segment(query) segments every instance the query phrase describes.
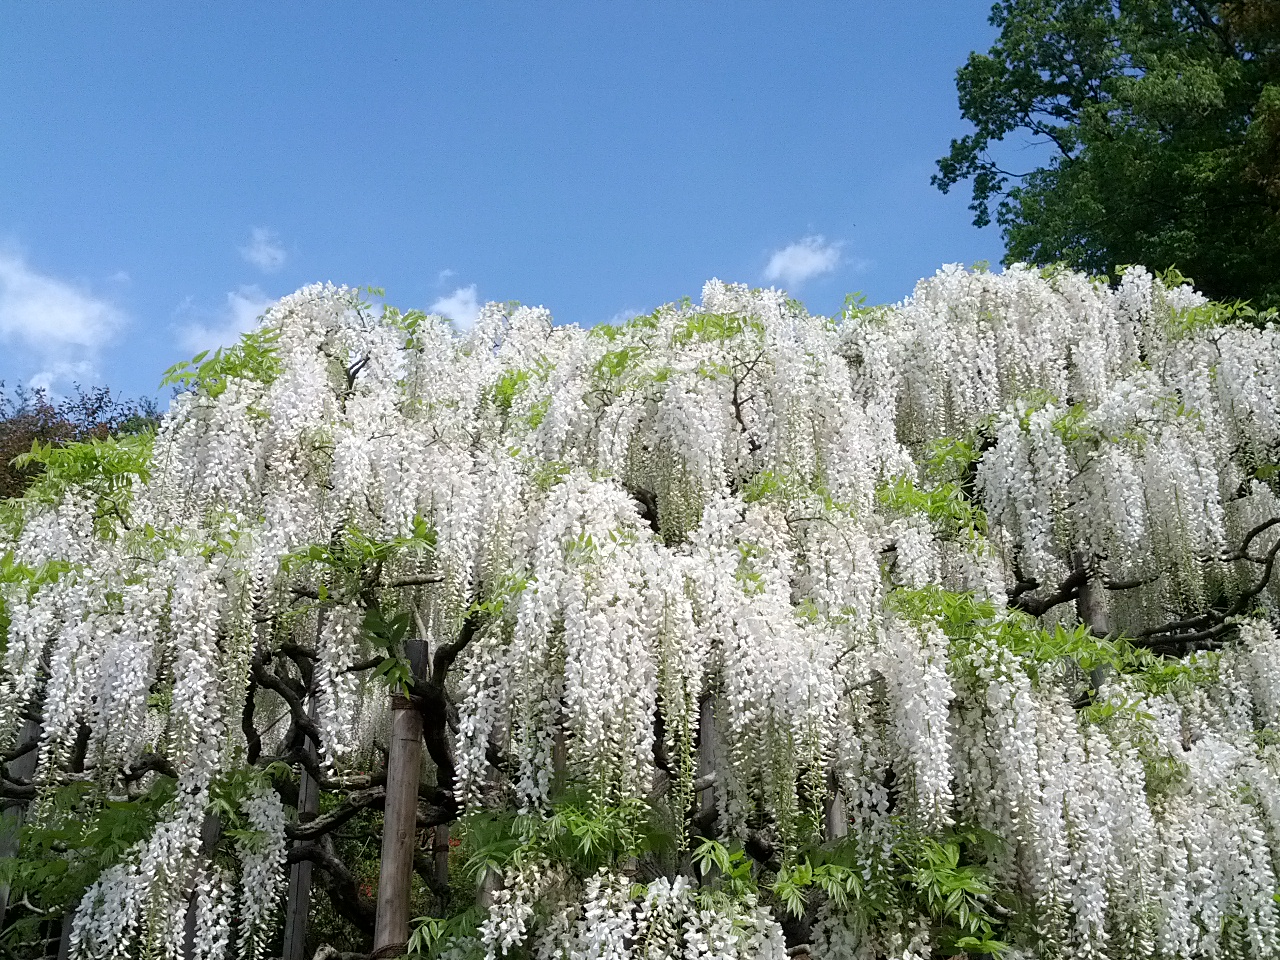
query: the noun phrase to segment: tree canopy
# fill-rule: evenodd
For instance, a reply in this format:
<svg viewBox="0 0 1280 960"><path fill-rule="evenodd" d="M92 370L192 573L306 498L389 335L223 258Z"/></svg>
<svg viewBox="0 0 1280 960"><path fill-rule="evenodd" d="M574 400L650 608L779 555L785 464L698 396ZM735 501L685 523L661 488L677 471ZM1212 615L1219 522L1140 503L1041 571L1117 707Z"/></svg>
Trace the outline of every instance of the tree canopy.
<svg viewBox="0 0 1280 960"><path fill-rule="evenodd" d="M976 130L953 142L933 181L945 191L964 180L972 180L974 223L985 226L994 214L1005 234L1008 262L1064 263L1095 273L1108 273L1127 263L1145 263L1158 270L1177 267L1213 298L1248 298L1258 307L1280 307L1280 5L1268 0L1004 0L994 6L991 21L1001 32L989 53L974 53L956 75L961 112ZM1024 134L1051 150L1047 163L1029 171L1016 151L995 146L1014 134Z"/></svg>
<svg viewBox="0 0 1280 960"><path fill-rule="evenodd" d="M72 957L251 958L294 948L305 865L328 895L310 916L348 949L451 957L642 958L926 957L962 954L1109 958L1275 957L1280 936L1280 646L1274 629L1280 530L1280 329L1137 267L1114 285L1066 270L967 271L953 266L922 282L903 304L815 317L781 293L710 281L701 296L612 327L553 326L545 309L490 303L465 333L438 317L373 308L351 289L312 286L280 301L239 345L171 370L180 392L155 435L53 450L42 478L0 515L0 796L27 807L22 847L6 868L15 904L7 948L28 957L64 911Z"/></svg>

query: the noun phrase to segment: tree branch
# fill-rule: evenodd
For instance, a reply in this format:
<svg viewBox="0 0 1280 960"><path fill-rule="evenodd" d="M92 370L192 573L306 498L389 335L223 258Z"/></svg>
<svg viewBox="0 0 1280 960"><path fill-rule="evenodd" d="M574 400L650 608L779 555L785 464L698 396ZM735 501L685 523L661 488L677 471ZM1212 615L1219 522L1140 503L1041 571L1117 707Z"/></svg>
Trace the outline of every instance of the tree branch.
<svg viewBox="0 0 1280 960"><path fill-rule="evenodd" d="M1216 642L1236 627L1232 619L1245 613L1253 599L1259 595L1270 583L1280 549L1280 538L1262 559L1254 561L1262 564L1263 569L1257 580L1246 589L1242 591L1225 611L1209 610L1191 617L1141 631L1136 636L1136 640L1143 646L1154 648L1175 648L1181 646L1191 646Z"/></svg>
<svg viewBox="0 0 1280 960"><path fill-rule="evenodd" d="M135 782L147 774L153 772L175 779L178 777L177 771L167 757L157 753L145 753L134 763L130 766L128 772L123 774L122 779L127 783Z"/></svg>
<svg viewBox="0 0 1280 960"><path fill-rule="evenodd" d="M26 802L34 800L36 796L36 787L31 784L22 784L6 777L0 777L0 798L9 799Z"/></svg>
<svg viewBox="0 0 1280 960"><path fill-rule="evenodd" d="M288 839L304 841L313 840L331 832L344 824L361 811L367 809L380 809L385 801L385 785L379 785L351 793L336 809L309 821L286 825L285 832Z"/></svg>
<svg viewBox="0 0 1280 960"><path fill-rule="evenodd" d="M0 769L4 768L14 761L37 748L39 744L39 738L37 737L25 742L11 751L0 756Z"/></svg>
<svg viewBox="0 0 1280 960"><path fill-rule="evenodd" d="M422 575L394 579L387 585L392 588L400 588L414 586L437 584L444 582L445 578L442 574L426 574Z"/></svg>
<svg viewBox="0 0 1280 960"><path fill-rule="evenodd" d="M1031 592L1040 588L1038 581L1023 581L1008 591L1008 605L1036 617L1041 616L1059 604L1077 599L1080 589L1088 579L1088 570L1084 568L1077 568L1070 573L1054 591L1040 598L1025 596Z"/></svg>
<svg viewBox="0 0 1280 960"><path fill-rule="evenodd" d="M1252 560L1256 562L1262 562L1253 557L1249 552L1249 548L1254 540L1268 529L1280 524L1280 517L1275 517L1258 524L1247 533L1240 547L1236 550L1222 555L1219 559L1225 562L1241 560Z"/></svg>
<svg viewBox="0 0 1280 960"><path fill-rule="evenodd" d="M261 687L279 694L289 707L292 721L296 728L311 739L319 747L321 743L320 731L315 723L308 715L299 696L286 681L267 669L260 657L255 657L251 670L251 679Z"/></svg>
<svg viewBox="0 0 1280 960"><path fill-rule="evenodd" d="M433 659L431 676L428 685L443 690L448 670L474 638L480 625L475 615L470 615L464 619L456 641L441 645L437 650Z"/></svg>
<svg viewBox="0 0 1280 960"><path fill-rule="evenodd" d="M432 661L430 678L423 682L415 683L412 698L417 705L423 719L423 736L428 753L437 769L437 782L442 799L446 799L445 807L455 811L451 819L456 815L456 807L452 799L452 791L456 776L456 766L449 734L449 703L446 682L449 669L474 638L482 624L475 613L464 619L457 637L454 641L438 647Z"/></svg>
<svg viewBox="0 0 1280 960"><path fill-rule="evenodd" d="M292 864L303 861L310 861L323 872L322 881L335 912L353 924L367 936L372 936L376 917L376 906L373 900L363 894L359 880L346 864L334 852L331 840L326 837L319 843L305 843L294 846L288 853L287 862Z"/></svg>
<svg viewBox="0 0 1280 960"><path fill-rule="evenodd" d="M247 744L246 761L251 765L256 764L262 752L262 744L261 737L254 722L256 684L255 680L250 679L241 716L241 728Z"/></svg>

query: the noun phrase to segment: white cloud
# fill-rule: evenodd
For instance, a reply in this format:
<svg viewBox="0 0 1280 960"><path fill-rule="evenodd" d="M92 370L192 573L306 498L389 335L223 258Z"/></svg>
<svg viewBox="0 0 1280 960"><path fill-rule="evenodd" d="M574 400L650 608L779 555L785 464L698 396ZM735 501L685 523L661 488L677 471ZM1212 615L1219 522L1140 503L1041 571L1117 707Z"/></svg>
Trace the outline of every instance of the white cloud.
<svg viewBox="0 0 1280 960"><path fill-rule="evenodd" d="M450 279L456 275L456 271L450 268L446 268L439 271L436 282L436 286L442 286Z"/></svg>
<svg viewBox="0 0 1280 960"><path fill-rule="evenodd" d="M60 384L90 383L96 378L97 372L95 365L88 360L74 361L58 360L49 364L29 377L27 384L31 389L42 389L51 394L58 395Z"/></svg>
<svg viewBox="0 0 1280 960"><path fill-rule="evenodd" d="M224 308L219 314L204 321L193 321L179 326L179 342L183 348L193 354L234 344L242 334L255 328L258 317L275 302L256 286L245 286L227 294ZM186 301L179 309L180 313L190 311L190 302Z"/></svg>
<svg viewBox="0 0 1280 960"><path fill-rule="evenodd" d="M833 271L840 262L841 252L839 243L828 244L821 235L812 235L773 252L765 269L764 278L767 282L781 281L786 287L795 287L814 277Z"/></svg>
<svg viewBox="0 0 1280 960"><path fill-rule="evenodd" d="M124 314L108 301L95 296L86 289L33 268L19 252L0 250L0 344L15 367L22 365L37 371L28 378L31 385L56 391L58 385L76 380L87 382L96 375L95 366L99 350L113 339L125 322Z"/></svg>
<svg viewBox="0 0 1280 960"><path fill-rule="evenodd" d="M123 323L123 316L114 306L67 282L36 271L18 254L0 252L0 340L20 342L43 353L58 353L67 349L94 350L108 341Z"/></svg>
<svg viewBox="0 0 1280 960"><path fill-rule="evenodd" d="M619 311L602 323L608 325L616 325L623 324L642 314L642 311L635 309L624 309Z"/></svg>
<svg viewBox="0 0 1280 960"><path fill-rule="evenodd" d="M248 246L240 248L241 256L248 262L266 273L278 271L284 264L287 256L285 249L281 246L274 232L265 227L254 227L251 232L251 240Z"/></svg>
<svg viewBox="0 0 1280 960"><path fill-rule="evenodd" d="M430 307L428 312L446 317L454 321L459 328L465 330L473 325L480 311L480 305L477 299L477 286L472 284L465 287L459 287L450 294L435 301Z"/></svg>

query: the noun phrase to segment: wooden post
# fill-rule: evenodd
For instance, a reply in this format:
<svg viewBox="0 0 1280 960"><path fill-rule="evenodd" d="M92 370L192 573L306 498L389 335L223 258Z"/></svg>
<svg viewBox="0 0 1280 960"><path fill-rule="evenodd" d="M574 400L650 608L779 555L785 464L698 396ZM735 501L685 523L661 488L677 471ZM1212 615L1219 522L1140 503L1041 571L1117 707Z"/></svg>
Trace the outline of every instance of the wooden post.
<svg viewBox="0 0 1280 960"><path fill-rule="evenodd" d="M709 784L699 791L697 803L698 812L695 819L704 826L707 839L714 838L716 821L718 817L714 776L717 772L715 698L707 695L700 704L697 779ZM709 866L707 870L699 876L699 885L704 886L713 882L717 874L715 866Z"/></svg>
<svg viewBox="0 0 1280 960"><path fill-rule="evenodd" d="M389 750L381 862L373 952L373 956L394 956L406 946L408 939L410 884L417 827L417 798L420 775L423 731L421 714L409 698L398 695L392 697L393 720Z"/></svg>
<svg viewBox="0 0 1280 960"><path fill-rule="evenodd" d="M716 738L715 699L709 696L702 700L699 719L698 767L697 776L700 780L716 774ZM700 819L713 824L717 816L715 788L714 782L700 792L698 804Z"/></svg>
<svg viewBox="0 0 1280 960"><path fill-rule="evenodd" d="M312 863L307 859L291 865L283 941L282 960L305 960L312 879ZM299 784L297 811L298 823L313 821L319 810L319 792L317 783L303 766ZM316 744L308 738L304 749L312 760L317 759ZM308 716L314 721L316 717L315 699L311 696L308 706ZM295 841L295 847L303 842Z"/></svg>
<svg viewBox="0 0 1280 960"><path fill-rule="evenodd" d="M387 780L375 931L372 958L396 956L404 952L409 936L410 885L412 876L417 829L417 804L422 762L423 734L422 715L414 702L407 697L397 694L391 697L392 725L387 764ZM406 652L415 681L424 678L429 671L425 638L406 642Z"/></svg>
<svg viewBox="0 0 1280 960"><path fill-rule="evenodd" d="M14 804L0 812L0 860L18 855L24 805ZM39 752L38 746L8 764L8 775L20 779L30 779L34 773ZM28 719L23 725L17 744L21 746L33 741L38 741L41 730L40 724ZM8 883L0 883L0 931L5 927L4 919L6 914L10 889Z"/></svg>
<svg viewBox="0 0 1280 960"><path fill-rule="evenodd" d="M1074 559L1078 569L1087 571L1088 575L1079 588L1076 603L1077 616L1097 636L1109 636L1112 632L1110 613L1103 585L1095 569L1090 572L1086 558L1077 554ZM1110 675L1110 669L1104 665L1094 668L1090 673L1090 683L1095 693Z"/></svg>
<svg viewBox="0 0 1280 960"><path fill-rule="evenodd" d="M447 892L449 881L449 867L450 833L448 824L439 824L434 827L433 834L433 854L434 882L438 890ZM447 900L447 893L441 892L440 896L441 900Z"/></svg>
<svg viewBox="0 0 1280 960"><path fill-rule="evenodd" d="M68 960L70 952L71 935L74 917L74 909L67 912L61 919L59 940L58 945L57 960Z"/></svg>
<svg viewBox="0 0 1280 960"><path fill-rule="evenodd" d="M189 892L185 919L182 956L187 960L194 958L200 893L194 888ZM221 832L221 821L217 813L207 812L202 823L200 837L200 858L211 859L216 849ZM65 928L63 942L69 942L69 923ZM67 960L60 949L59 960ZM193 878L187 882L193 882Z"/></svg>
<svg viewBox="0 0 1280 960"><path fill-rule="evenodd" d="M824 839L828 841L837 841L847 836L848 830L848 816L845 801L834 774L830 774L828 778L827 790L824 806L824 820L823 829Z"/></svg>
<svg viewBox="0 0 1280 960"><path fill-rule="evenodd" d="M1079 619L1090 627L1095 634L1106 636L1111 633L1109 610L1101 580L1096 571L1088 571L1085 559L1077 555L1076 562L1078 568L1088 572L1088 576L1081 585L1077 595L1076 608Z"/></svg>

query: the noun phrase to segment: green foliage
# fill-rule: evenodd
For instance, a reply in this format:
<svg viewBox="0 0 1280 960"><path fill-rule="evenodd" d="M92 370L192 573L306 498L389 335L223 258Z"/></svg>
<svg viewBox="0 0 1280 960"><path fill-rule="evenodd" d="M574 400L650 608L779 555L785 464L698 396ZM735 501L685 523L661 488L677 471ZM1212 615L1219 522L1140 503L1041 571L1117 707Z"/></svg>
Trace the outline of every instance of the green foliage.
<svg viewBox="0 0 1280 960"><path fill-rule="evenodd" d="M763 576L759 571L754 561L762 555L762 550L757 544L743 540L737 545L738 560L734 573L734 577L748 596L761 594L767 586Z"/></svg>
<svg viewBox="0 0 1280 960"><path fill-rule="evenodd" d="M96 785L82 781L56 788L41 816L23 824L18 857L0 859L0 883L11 884L10 903L26 899L35 909L58 915L73 906L104 870L120 862L133 845L149 836L175 796L177 784L169 777L157 776L148 790L132 800L102 798ZM0 945L11 947L37 940L43 917L33 912L22 912L0 935Z"/></svg>
<svg viewBox="0 0 1280 960"><path fill-rule="evenodd" d="M790 506L804 513L806 506L819 506L822 511L853 516L855 512L853 507L846 503L836 500L819 478L806 478L793 472L764 469L757 472L742 488L741 494L746 503L771 502Z"/></svg>
<svg viewBox="0 0 1280 960"><path fill-rule="evenodd" d="M973 484L977 462L983 454L975 437L945 439L935 442L928 448L923 479L919 482L900 476L880 486L876 497L884 507L901 514L922 514L931 521L937 534L944 538L973 540L987 533L987 521L985 513L978 505L973 493Z"/></svg>
<svg viewBox="0 0 1280 960"><path fill-rule="evenodd" d="M52 582L71 569L70 565L62 561L48 561L36 567L18 563L10 552L0 553L0 659L4 656L7 647L10 622L6 600L8 593L3 587L8 584L21 584L27 592L33 592L40 587Z"/></svg>
<svg viewBox="0 0 1280 960"><path fill-rule="evenodd" d="M529 579L510 574L498 579L483 598L473 601L468 607L466 616L484 623L501 619L518 597L529 584Z"/></svg>
<svg viewBox="0 0 1280 960"><path fill-rule="evenodd" d="M530 378L528 370L517 369L509 371L490 388L490 398L495 407L505 413L509 413L515 398L528 384Z"/></svg>
<svg viewBox="0 0 1280 960"><path fill-rule="evenodd" d="M635 859L673 849L674 839L661 827L653 809L643 800L626 800L620 803L608 803L589 791L576 787L566 790L547 810L518 814L510 810L483 809L472 812L460 822L462 844L467 858L461 870L450 872L475 885L490 873L499 873L507 868L550 863L583 881L603 867L617 870ZM434 958L454 939L474 935L485 914L473 904L450 901L454 911L440 917L422 916L415 919L407 953L412 957Z"/></svg>
<svg viewBox="0 0 1280 960"><path fill-rule="evenodd" d="M550 811L518 814L507 811L484 810L473 813L463 821L464 839L471 853L466 869L474 877L512 865L548 861L562 866L581 879L594 875L602 866L616 868L631 859L673 848L673 837L662 828L652 808L641 798L610 802L582 788L572 788L552 804Z"/></svg>
<svg viewBox="0 0 1280 960"><path fill-rule="evenodd" d="M921 915L931 919L937 945L976 954L999 954L1005 947L1006 917L1013 915L1013 896L994 888L986 863L1003 841L977 828L957 828L938 835L917 835L895 820L893 837L873 840L853 837L839 843L808 847L775 871L764 867L740 847L702 838L690 856L702 879L697 896L705 902L763 897L795 916L804 915L818 897L830 901L865 925L888 921L904 925ZM466 844L471 851L467 869L473 878L511 866L553 863L583 881L604 867L616 871L637 858L654 855L670 848L671 838L653 826L652 812L639 800L620 806L602 805L588 794L569 794L548 813L520 816L494 811L472 814L465 822ZM410 956L435 957L452 938L473 935L484 915L472 906L445 917L418 917L409 949ZM635 896L643 896L644 886L636 885Z"/></svg>
<svg viewBox="0 0 1280 960"><path fill-rule="evenodd" d="M96 497L95 524L100 535L111 535L121 526L128 527L130 495L136 482L145 482L149 477L154 434L149 430L139 432L64 444L34 442L30 451L15 458L12 464L20 471L31 470L35 477L21 499L0 502L0 528L15 532L21 528L31 505L57 502L73 487Z"/></svg>
<svg viewBox="0 0 1280 960"><path fill-rule="evenodd" d="M1238 325L1261 326L1275 322L1280 315L1280 310L1274 307L1263 310L1254 309L1248 301L1238 299L1227 302L1211 300L1197 307L1175 311L1169 322L1169 335L1175 338L1190 337L1203 330ZM1167 289L1193 284L1193 280L1185 276L1175 267L1170 267L1158 276Z"/></svg>
<svg viewBox="0 0 1280 960"><path fill-rule="evenodd" d="M231 379L253 380L265 384L273 382L284 369L278 355L279 329L269 327L244 334L238 343L231 347L201 352L189 361L181 361L166 370L161 382L161 387L176 387L183 390L194 390L215 398L224 392Z"/></svg>
<svg viewBox="0 0 1280 960"><path fill-rule="evenodd" d="M250 850L257 850L266 838L261 832L251 827L242 811L241 803L255 791L270 790L272 779L295 779L294 769L282 762L277 761L262 767L238 767L223 773L211 785L208 812L218 817L220 843L236 843Z"/></svg>
<svg viewBox="0 0 1280 960"><path fill-rule="evenodd" d="M1000 954L1008 944L999 938L1002 923L988 908L994 893L988 872L976 862L962 863L962 857L976 847L989 846L1000 841L993 835L975 828L968 831L954 832L942 838L924 837L915 842L899 846L895 852L909 878L918 909L930 916L939 928L939 942L941 946L978 954Z"/></svg>
<svg viewBox="0 0 1280 960"><path fill-rule="evenodd" d="M716 841L704 839L693 851L692 858L704 878L711 878L715 888L735 899L741 899L757 893L758 887L754 863L740 846L728 847Z"/></svg>
<svg viewBox="0 0 1280 960"><path fill-rule="evenodd" d="M42 466L38 460L27 460L22 468L13 464L14 458L29 451L36 443L54 447L74 443L153 431L159 420L157 406L148 398L134 401L118 398L106 387L86 389L76 385L70 397L52 398L43 389L31 390L19 387L9 392L0 381L0 500L19 496L40 474Z"/></svg>
<svg viewBox="0 0 1280 960"><path fill-rule="evenodd" d="M793 475L781 473L773 470L765 469L755 474L742 491L743 498L748 504L768 500L792 500L804 496L808 491L804 485L798 482Z"/></svg>
<svg viewBox="0 0 1280 960"><path fill-rule="evenodd" d="M859 293L851 293L846 295L841 316L842 322L851 322L870 323L880 326L887 324L891 315L891 309L885 305L868 305L865 294Z"/></svg>
<svg viewBox="0 0 1280 960"><path fill-rule="evenodd" d="M545 493L549 491L570 474L571 468L567 462L559 460L535 460L531 480L537 489Z"/></svg>
<svg viewBox="0 0 1280 960"><path fill-rule="evenodd" d="M282 558L281 565L286 572L296 570L307 564L320 565L343 577L351 578L358 577L372 565L381 564L403 551L432 553L436 544L436 533L424 517L415 516L411 534L384 540L375 540L356 528L350 527L330 544L313 544L296 550Z"/></svg>
<svg viewBox="0 0 1280 960"><path fill-rule="evenodd" d="M1161 656L1121 636L1098 638L1085 623L1070 628L1060 625L1045 630L1030 616L1014 611L1000 611L994 604L971 593L949 591L935 585L917 589L897 588L888 599L898 614L917 621L937 623L961 655L977 641L990 640L1019 657L1033 679L1038 679L1039 672L1071 664L1083 675L1105 670L1133 681L1139 689L1152 694L1187 691L1215 680L1218 660L1212 653L1188 659ZM1123 704L1097 704L1085 715L1096 721L1125 712Z"/></svg>
<svg viewBox="0 0 1280 960"><path fill-rule="evenodd" d="M952 538L962 535L975 537L986 532L986 518L983 511L976 507L959 483L947 483L931 488L923 489L906 477L898 477L878 489L878 497L881 503L893 510L903 513L922 513L933 522L940 536Z"/></svg>
<svg viewBox="0 0 1280 960"><path fill-rule="evenodd" d="M1258 0L1136 0L1118 5L1110 0L1000 0L990 17L1000 36L987 54L973 53L956 75L960 109L975 131L953 142L933 181L944 191L964 180L972 180L975 224L986 225L994 213L1007 241L1006 262L1065 263L1092 273L1109 273L1117 264L1142 262L1159 270L1173 265L1195 277L1199 287L1213 297L1243 296L1264 307L1280 306L1280 6ZM1015 134L1043 144L1049 158L1028 173L1010 173L996 145Z"/></svg>
<svg viewBox="0 0 1280 960"><path fill-rule="evenodd" d="M428 315L420 310L410 310L405 313L390 305L384 305L382 315L385 321L405 332L405 345L407 350L417 350L422 348L423 344L421 333L423 324L428 321ZM380 297L385 296L385 292L380 288L369 288L371 295Z"/></svg>
<svg viewBox="0 0 1280 960"><path fill-rule="evenodd" d="M607 380L619 378L625 375L633 364L648 352L644 346L637 344L632 344L624 347L606 352L596 363L593 369L593 376L599 380Z"/></svg>
<svg viewBox="0 0 1280 960"><path fill-rule="evenodd" d="M374 670L373 677L386 684L391 691L407 696L413 683L412 667L404 653L405 647L404 642L412 626L412 612L400 611L388 619L379 606L373 606L366 611L362 626L363 637L376 648L387 654Z"/></svg>
<svg viewBox="0 0 1280 960"><path fill-rule="evenodd" d="M946 438L933 442L927 451L926 474L933 482L942 483L961 482L970 475L983 454L982 450L974 437L962 437L958 438Z"/></svg>
<svg viewBox="0 0 1280 960"><path fill-rule="evenodd" d="M314 544L301 548L282 558L282 570L295 571L311 564L323 568L327 575L317 585L316 600L321 604L356 599L364 606L362 636L368 644L385 655L373 671L373 678L386 685L391 692L407 696L414 683L413 669L406 654L406 641L413 626L412 613L408 610L387 610L372 598L370 588L387 561L404 553L433 553L436 545L436 532L422 516L416 516L410 535L383 540L374 540L355 528L349 528L329 544Z"/></svg>
<svg viewBox="0 0 1280 960"><path fill-rule="evenodd" d="M662 311L661 308L648 314L640 314L620 323L598 323L588 329L588 336L613 342L637 331L649 331L657 329Z"/></svg>
<svg viewBox="0 0 1280 960"><path fill-rule="evenodd" d="M549 371L544 362L539 362L531 369L515 369L508 371L485 391L485 401L498 410L504 417L510 415L517 398L529 391L536 380L545 379ZM550 407L551 398L546 395L528 404L524 419L529 429L536 429L543 421Z"/></svg>
<svg viewBox="0 0 1280 960"><path fill-rule="evenodd" d="M706 840L692 854L710 888L737 899L764 891L794 917L804 915L817 895L833 903L841 912L852 913L864 926L925 916L933 922L935 943L944 949L998 955L1008 946L1004 939L1008 909L994 909L1001 899L1012 904L1010 894L996 892L986 862L1002 844L1001 839L979 828L957 828L938 835L917 835L898 822L891 842L849 839L838 844L808 848L769 877L741 849Z"/></svg>
<svg viewBox="0 0 1280 960"><path fill-rule="evenodd" d="M485 917L485 912L473 905L466 910L445 918L417 917L412 922L412 931L407 947L407 955L411 958L433 958L439 956L452 940L473 935Z"/></svg>
<svg viewBox="0 0 1280 960"><path fill-rule="evenodd" d="M758 318L744 315L726 315L703 313L690 317L677 327L671 340L676 347L694 343L704 343L721 342L733 340L748 332L756 334L763 332L763 323Z"/></svg>
<svg viewBox="0 0 1280 960"><path fill-rule="evenodd" d="M154 436L149 430L144 432L63 445L34 443L30 451L15 458L15 465L22 468L38 464L42 469L41 477L30 487L29 496L52 502L72 487L85 489L104 497L114 497L129 491L137 480L146 481L150 474L150 460Z"/></svg>

